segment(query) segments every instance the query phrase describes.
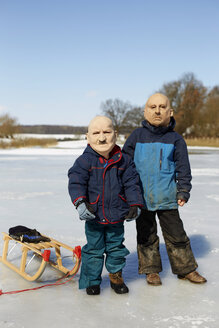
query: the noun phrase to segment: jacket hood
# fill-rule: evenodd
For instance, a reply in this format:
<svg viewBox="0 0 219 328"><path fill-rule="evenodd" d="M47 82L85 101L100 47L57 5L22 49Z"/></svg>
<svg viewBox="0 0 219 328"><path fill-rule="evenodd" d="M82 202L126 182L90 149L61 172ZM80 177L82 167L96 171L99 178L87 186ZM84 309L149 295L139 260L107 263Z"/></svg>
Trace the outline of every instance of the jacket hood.
<svg viewBox="0 0 219 328"><path fill-rule="evenodd" d="M173 131L175 127L176 123L175 119L173 118L175 117L171 117L170 120L170 122L168 126L166 127L162 126L158 126L158 127L152 125L146 120L143 121L142 124L143 127L146 128L152 132L152 133L157 134L164 134L168 131Z"/></svg>

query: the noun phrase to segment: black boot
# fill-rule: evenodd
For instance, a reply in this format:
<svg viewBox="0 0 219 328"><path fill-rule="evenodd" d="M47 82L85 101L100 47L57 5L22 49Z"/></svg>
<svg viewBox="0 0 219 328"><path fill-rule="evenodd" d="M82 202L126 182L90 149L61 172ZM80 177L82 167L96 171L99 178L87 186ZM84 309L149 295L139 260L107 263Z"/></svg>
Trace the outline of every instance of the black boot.
<svg viewBox="0 0 219 328"><path fill-rule="evenodd" d="M129 290L127 286L125 284L122 277L122 272L119 272L115 273L110 273L109 275L111 288L118 294L124 294L129 292Z"/></svg>
<svg viewBox="0 0 219 328"><path fill-rule="evenodd" d="M99 295L100 293L100 286L98 285L92 285L94 286L90 286L86 288L86 291L88 295Z"/></svg>

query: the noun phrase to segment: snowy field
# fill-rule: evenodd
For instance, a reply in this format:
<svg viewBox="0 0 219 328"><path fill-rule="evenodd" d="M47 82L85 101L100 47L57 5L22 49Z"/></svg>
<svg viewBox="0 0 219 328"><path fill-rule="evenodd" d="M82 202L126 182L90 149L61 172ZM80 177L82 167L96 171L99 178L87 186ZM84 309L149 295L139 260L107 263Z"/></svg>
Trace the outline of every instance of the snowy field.
<svg viewBox="0 0 219 328"><path fill-rule="evenodd" d="M120 328L134 327L161 328L219 328L219 322L219 227L218 223L219 201L219 149L197 148L189 148L193 179L193 186L190 202L183 207L180 211L186 231L190 238L193 250L199 266L198 271L208 279L207 285L196 285L178 279L171 272L163 240L159 230L163 268L161 275L163 285L155 287L147 285L145 281L145 276L139 276L137 268L136 241L135 222L125 223L126 235L125 243L130 252L124 272L124 278L130 290L129 294L117 295L111 290L107 273L104 268L100 296L87 296L85 291L78 290L78 275L67 284L13 295L0 295L0 328L20 328L69 327L85 328L89 327ZM77 156L81 154L86 144L85 139L75 142L60 142L56 148L43 149L39 148L0 150L0 217L1 231L8 232L9 228L18 225L23 225L32 228L72 246L83 245L85 241L83 222L78 219L77 213L70 201L67 188L67 171L72 165ZM61 277L60 273L54 269L47 268L38 282L28 282L0 262L0 288L3 292L34 287L47 283L53 282ZM0 242L0 252L2 252L3 241L1 237Z"/></svg>

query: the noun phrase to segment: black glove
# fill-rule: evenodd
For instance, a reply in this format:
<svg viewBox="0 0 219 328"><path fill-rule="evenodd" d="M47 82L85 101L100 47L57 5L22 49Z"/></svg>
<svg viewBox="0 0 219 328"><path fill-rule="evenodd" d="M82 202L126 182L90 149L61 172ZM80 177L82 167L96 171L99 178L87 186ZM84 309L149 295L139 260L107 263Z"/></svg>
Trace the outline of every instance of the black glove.
<svg viewBox="0 0 219 328"><path fill-rule="evenodd" d="M125 220L129 222L133 220L135 220L140 216L141 212L141 210L139 206L135 205L134 206L130 206L129 213L125 216Z"/></svg>

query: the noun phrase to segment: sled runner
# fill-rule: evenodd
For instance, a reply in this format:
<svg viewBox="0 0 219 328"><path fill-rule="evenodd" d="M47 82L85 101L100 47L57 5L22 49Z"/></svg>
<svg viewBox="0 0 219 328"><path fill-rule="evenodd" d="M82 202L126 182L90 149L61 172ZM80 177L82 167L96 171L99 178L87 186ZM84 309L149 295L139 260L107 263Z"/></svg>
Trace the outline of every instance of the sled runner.
<svg viewBox="0 0 219 328"><path fill-rule="evenodd" d="M81 258L81 247L77 246L73 248L50 237L44 236L45 240L50 240L48 241L43 241L36 243L27 242L18 240L12 237L8 234L3 232L3 237L4 241L2 257L0 257L0 261L27 280L30 281L34 281L38 279L43 273L45 269L47 264L49 264L63 273L73 275L77 272L80 266ZM22 254L19 267L12 263L9 259L9 254L16 244L20 244L22 252ZM61 248L62 248L71 252L74 260L75 261L73 269L69 270L67 267L63 266L62 258L61 253ZM39 266L35 273L31 274L26 272L28 265L36 255L39 258L40 262ZM30 251L32 252L32 256L31 260L27 264L27 257ZM51 250L54 251L55 259L50 259ZM12 241L14 245L10 251L8 251L9 245Z"/></svg>

